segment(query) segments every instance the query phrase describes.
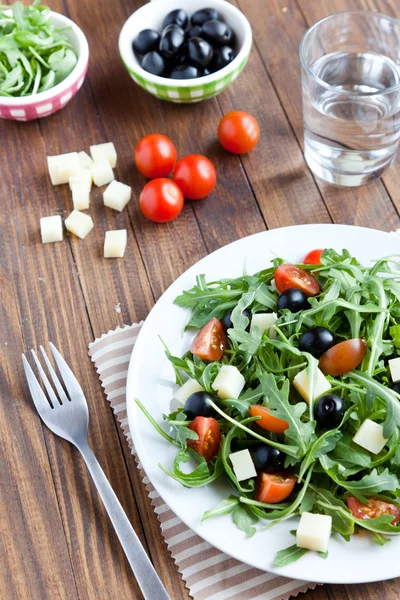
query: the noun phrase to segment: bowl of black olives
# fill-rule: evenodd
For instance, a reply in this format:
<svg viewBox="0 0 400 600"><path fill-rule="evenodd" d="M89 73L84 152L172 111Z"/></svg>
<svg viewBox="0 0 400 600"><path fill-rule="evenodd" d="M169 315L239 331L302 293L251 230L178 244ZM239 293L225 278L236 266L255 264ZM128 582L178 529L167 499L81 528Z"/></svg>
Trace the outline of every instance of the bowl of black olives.
<svg viewBox="0 0 400 600"><path fill-rule="evenodd" d="M134 81L151 94L163 100L182 103L198 102L213 97L228 87L239 76L247 61L252 47L252 34L249 22L240 10L225 0L158 0L153 2L149 2L133 13L122 28L119 39L119 51L126 68Z"/></svg>

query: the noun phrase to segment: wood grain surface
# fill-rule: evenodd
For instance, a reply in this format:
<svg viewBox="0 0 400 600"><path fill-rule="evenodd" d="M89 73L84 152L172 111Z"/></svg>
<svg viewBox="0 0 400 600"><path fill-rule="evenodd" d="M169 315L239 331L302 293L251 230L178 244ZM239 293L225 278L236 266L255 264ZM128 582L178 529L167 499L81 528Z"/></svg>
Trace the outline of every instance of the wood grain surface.
<svg viewBox="0 0 400 600"><path fill-rule="evenodd" d="M334 188L314 180L302 155L302 128L301 89L298 44L307 27L326 14L349 9L379 10L400 17L400 2L388 0L233 0L251 21L255 44L246 70L230 88L215 99L189 106L160 102L133 84L120 61L117 46L118 34L126 18L144 2L140 0L53 0L50 7L69 16L82 28L88 38L91 56L88 76L81 91L62 111L51 117L30 123L0 122L0 297L0 599L5 600L111 600L142 597L78 452L44 428L31 403L21 367L20 353L51 340L61 349L86 391L90 412L90 438L94 450L173 600L188 599L187 591L163 543L159 526L123 437L106 401L87 353L87 343L111 328L144 319L154 302L177 276L207 253L234 240L262 230L294 224L335 222L367 226L388 231L400 227L399 159L382 180L362 188L350 190ZM103 141L114 141L118 151L117 178L133 187L133 199L121 215L103 207L100 189L93 190L91 212L96 228L84 241L69 236L64 243L41 245L38 218L58 213L65 217L72 207L68 186L52 187L47 174L46 155L82 149ZM132 151L142 135L158 131L173 138L181 156L193 152L205 153L216 165L219 183L211 197L203 202L188 202L179 218L170 224L154 225L140 214L137 199L145 181L133 166ZM251 154L241 158L225 153L216 141L216 129L221 115L233 109L248 110L258 119L262 130L261 142ZM304 600L394 600L400 598L400 580L360 586L322 586L303 595ZM124 261L102 259L104 232L109 229L128 228L128 246Z"/></svg>

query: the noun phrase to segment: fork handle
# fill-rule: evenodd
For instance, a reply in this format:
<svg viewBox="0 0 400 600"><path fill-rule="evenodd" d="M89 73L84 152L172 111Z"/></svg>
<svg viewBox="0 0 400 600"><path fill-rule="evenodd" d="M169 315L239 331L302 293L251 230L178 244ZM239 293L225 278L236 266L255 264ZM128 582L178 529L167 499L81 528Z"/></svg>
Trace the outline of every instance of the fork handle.
<svg viewBox="0 0 400 600"><path fill-rule="evenodd" d="M116 532L145 600L171 600L146 553L100 465L87 441L77 446L83 457Z"/></svg>

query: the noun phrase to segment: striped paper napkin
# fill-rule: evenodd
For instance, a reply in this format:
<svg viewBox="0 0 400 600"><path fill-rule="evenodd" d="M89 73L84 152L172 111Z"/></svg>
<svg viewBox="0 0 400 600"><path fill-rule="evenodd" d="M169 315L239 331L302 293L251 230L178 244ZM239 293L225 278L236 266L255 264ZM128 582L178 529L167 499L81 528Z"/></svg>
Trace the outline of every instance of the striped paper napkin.
<svg viewBox="0 0 400 600"><path fill-rule="evenodd" d="M206 542L191 530L172 512L152 486L137 460L145 485L159 520L164 540L194 600L283 600L315 587L315 583L299 581L261 571L238 561L221 552ZM108 332L89 345L89 355L94 363L106 395L121 426L133 454L135 454L127 418L126 401L126 379L131 354L142 324L134 324Z"/></svg>

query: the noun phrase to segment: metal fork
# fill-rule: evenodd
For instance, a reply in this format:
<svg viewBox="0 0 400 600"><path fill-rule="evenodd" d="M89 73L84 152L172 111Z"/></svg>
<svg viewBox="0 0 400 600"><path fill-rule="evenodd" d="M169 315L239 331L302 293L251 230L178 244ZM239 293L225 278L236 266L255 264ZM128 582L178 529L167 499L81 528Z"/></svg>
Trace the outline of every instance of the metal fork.
<svg viewBox="0 0 400 600"><path fill-rule="evenodd" d="M82 390L73 373L54 345L50 342L50 348L61 377L61 382L42 346L39 347L54 386L50 382L35 352L32 349L32 354L48 397L47 398L25 356L22 355L23 364L29 388L36 408L42 420L52 432L73 444L81 453L92 477L120 541L137 581L146 600L170 600L166 591L128 519L118 499L109 483L88 442L87 434L89 419L88 406Z"/></svg>

